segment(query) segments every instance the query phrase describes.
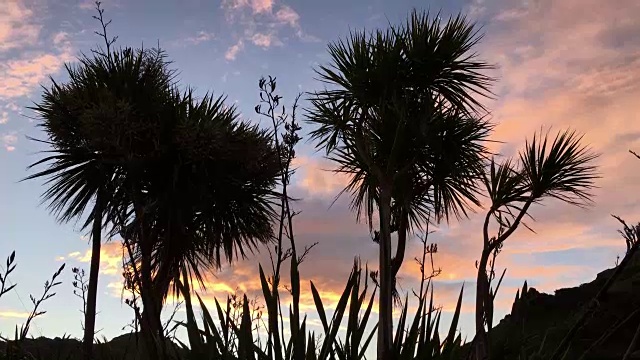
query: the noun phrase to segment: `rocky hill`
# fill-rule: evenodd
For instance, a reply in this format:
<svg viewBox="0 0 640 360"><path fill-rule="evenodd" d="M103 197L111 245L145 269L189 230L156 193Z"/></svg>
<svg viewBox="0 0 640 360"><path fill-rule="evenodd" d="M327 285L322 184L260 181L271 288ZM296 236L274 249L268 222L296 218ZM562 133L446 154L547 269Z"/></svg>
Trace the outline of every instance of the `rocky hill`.
<svg viewBox="0 0 640 360"><path fill-rule="evenodd" d="M554 295L540 293L534 288L528 288L526 283L516 296L511 314L506 316L493 330L491 335L493 359L518 359L518 354L523 348L527 352L542 349L541 354L543 359L549 358L589 301L596 295L615 269L608 269L598 274L594 281L575 287L556 290ZM613 360L622 358L640 324L640 253L638 253L610 289L594 314L578 332L565 359L586 359ZM632 355L632 359L640 359L640 350Z"/></svg>

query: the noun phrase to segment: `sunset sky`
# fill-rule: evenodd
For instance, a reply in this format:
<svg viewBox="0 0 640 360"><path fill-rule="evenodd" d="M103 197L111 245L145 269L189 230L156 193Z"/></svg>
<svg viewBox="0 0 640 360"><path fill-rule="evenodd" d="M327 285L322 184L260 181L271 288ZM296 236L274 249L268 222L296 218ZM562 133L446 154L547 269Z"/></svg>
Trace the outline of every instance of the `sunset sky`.
<svg viewBox="0 0 640 360"><path fill-rule="evenodd" d="M208 91L227 94L246 118L259 121L252 109L259 100L256 81L263 75L275 75L285 103L289 104L297 93L321 88L312 69L328 62L327 43L347 36L350 30L378 28L403 21L412 8L439 10L445 19L461 10L480 25L485 36L477 50L481 58L500 66L490 74L499 79L494 88L496 99L484 102L498 125L492 139L505 142L496 150L511 156L541 127L555 131L570 127L586 135L583 140L603 155L598 159L602 176L597 182L594 207L581 209L550 200L530 211L536 221L527 223L536 233L520 228L507 242L496 267L509 269L497 300L496 322L509 310L517 289L527 280L529 285L546 292L590 281L602 270L613 266L626 247L617 233L618 223L609 214L617 214L631 222L640 221L640 163L627 150L640 150L640 2L635 0L602 1L594 0L460 0L326 1L280 0L105 0L106 17L113 19L109 34L116 35L120 46L152 46L160 43L179 72L182 84L192 84L200 95ZM4 257L16 250L17 268L10 280L19 286L0 300L0 334L12 334L15 324L21 324L31 308L28 294L40 295L43 284L63 262L68 263L56 296L43 305L48 313L34 322L32 336L81 336L81 301L73 295L71 266L88 269L89 250L86 234L79 231L79 224L59 225L40 202L43 181L18 182L29 173L26 166L42 157L36 152L47 149L26 137L44 138L31 111L24 107L40 100L42 86L50 85L49 75L60 82L66 79L63 66L99 43L92 1L64 0L0 0L0 270L4 270ZM332 167L305 138L299 148L293 194L301 199L294 207L301 212L295 224L299 244L318 243L302 266L304 310L314 319L308 280L312 279L328 303L334 302L345 283L355 256L375 267L377 251L365 224L357 224L355 215L349 212L347 196L330 205L345 183L345 178L328 172ZM439 225L429 239L439 245L435 264L443 269L435 288L437 302L450 312L462 284L466 283L461 329L464 335L473 335L474 262L480 253L482 209L468 219ZM99 289L97 327L106 338L118 336L131 317L131 311L120 300L120 249L117 240L104 246ZM265 252L211 275L205 299L222 298L236 287L255 296L260 290L257 263L269 264ZM401 291L409 291L419 278L418 268L411 260L422 251L415 237L410 243L400 279Z"/></svg>

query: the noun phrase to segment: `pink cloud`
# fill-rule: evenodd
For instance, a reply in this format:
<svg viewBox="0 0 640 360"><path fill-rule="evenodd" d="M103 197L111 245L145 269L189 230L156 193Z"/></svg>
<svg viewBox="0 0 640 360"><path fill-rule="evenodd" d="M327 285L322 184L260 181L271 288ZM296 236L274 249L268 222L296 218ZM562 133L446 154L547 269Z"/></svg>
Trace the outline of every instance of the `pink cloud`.
<svg viewBox="0 0 640 360"><path fill-rule="evenodd" d="M254 12L256 13L260 13L269 12L272 10L274 0L252 0L251 2L251 6Z"/></svg>
<svg viewBox="0 0 640 360"><path fill-rule="evenodd" d="M203 42L207 42L212 40L215 38L215 34L214 34L210 32L203 31L199 31L196 35L189 37L187 37L184 41L191 44L195 45L199 44Z"/></svg>
<svg viewBox="0 0 640 360"><path fill-rule="evenodd" d="M37 18L34 13L38 7L32 4L28 6L24 0L9 0L0 7L0 52L12 49L21 49L16 54L10 56L0 63L0 81L3 85L0 89L0 99L6 100L27 95L37 88L50 75L54 74L63 66L64 62L73 60L73 52L69 40L69 35L65 32L59 32L52 35L48 38L57 50L53 52L46 52L39 50L27 52L36 44L41 45L40 38L40 25L36 22ZM9 103L8 108L16 112L17 108L13 103Z"/></svg>
<svg viewBox="0 0 640 360"><path fill-rule="evenodd" d="M11 102L6 105L5 104L5 108L10 110L16 112L20 110L19 106L12 102Z"/></svg>
<svg viewBox="0 0 640 360"><path fill-rule="evenodd" d="M81 0L78 5L79 8L86 11L95 10L95 0ZM120 1L122 0L102 0L101 3L102 3L101 7L104 9L106 5L110 7L112 6L117 8L122 6L121 2Z"/></svg>
<svg viewBox="0 0 640 360"><path fill-rule="evenodd" d="M37 41L41 27L33 22L33 12L26 6L22 0L6 0L0 8L0 51L5 51L11 49L33 44Z"/></svg>
<svg viewBox="0 0 640 360"><path fill-rule="evenodd" d="M283 45L280 34L287 30L292 31L295 36L302 41L307 42L318 42L318 38L304 32L300 24L300 16L292 7L285 4L278 4L273 0L223 0L221 7L225 12L225 16L228 22L233 25L241 25L243 34L240 40L245 40L255 45L265 49L275 45L279 46ZM227 52L226 60L233 60L242 47L233 45Z"/></svg>
<svg viewBox="0 0 640 360"><path fill-rule="evenodd" d="M289 6L284 5L276 12L275 16L278 21L284 24L287 24L292 27L297 27L300 17L298 13Z"/></svg>
<svg viewBox="0 0 640 360"><path fill-rule="evenodd" d="M6 151L11 152L15 150L15 144L17 143L18 139L18 138L15 132L10 132L12 133L3 134L0 136L0 140L4 146Z"/></svg>
<svg viewBox="0 0 640 360"><path fill-rule="evenodd" d="M232 45L226 52L225 55L225 59L229 61L232 61L236 59L237 55L244 47L244 42L240 39L236 44Z"/></svg>
<svg viewBox="0 0 640 360"><path fill-rule="evenodd" d="M341 173L335 173L336 165L328 160L305 156L299 156L294 159L293 166L297 169L295 174L296 182L296 186L306 191L309 196L319 196L332 197L336 195L349 183L350 177Z"/></svg>
<svg viewBox="0 0 640 360"><path fill-rule="evenodd" d="M11 99L27 95L37 88L49 76L61 69L66 61L72 61L73 57L69 48L68 50L58 54L45 53L41 53L35 56L12 60L0 64L0 99Z"/></svg>
<svg viewBox="0 0 640 360"><path fill-rule="evenodd" d="M499 21L489 26L481 54L487 54L500 65L500 79L497 90L501 95L497 106L493 106L495 118L500 124L496 130L496 138L507 141L518 141L542 125L558 127L571 126L587 134L587 140L600 148L615 135L637 131L640 127L634 126L637 112L629 111L640 92L640 45L632 35L631 25L640 12L640 6L635 2L626 0L624 6L613 7L598 1L579 2L573 1L563 2L539 1L524 7L511 8L502 1L497 17L512 19L517 12L518 21L511 22ZM579 17L572 15L576 6L590 9Z"/></svg>
<svg viewBox="0 0 640 360"><path fill-rule="evenodd" d="M245 8L250 8L255 14L266 13L271 12L273 6L274 0L223 0L222 6L230 9L239 10Z"/></svg>
<svg viewBox="0 0 640 360"><path fill-rule="evenodd" d="M478 17L484 14L486 10L485 0L472 0L468 6L467 4L466 11L470 17Z"/></svg>
<svg viewBox="0 0 640 360"><path fill-rule="evenodd" d="M59 32L54 35L53 40L54 45L61 45L69 42L69 34L65 32L61 31L63 32Z"/></svg>
<svg viewBox="0 0 640 360"><path fill-rule="evenodd" d="M279 39L276 38L274 34L270 33L255 33L251 38L252 43L257 46L259 46L264 48L268 48L272 46L272 45L276 45L281 46L282 44Z"/></svg>

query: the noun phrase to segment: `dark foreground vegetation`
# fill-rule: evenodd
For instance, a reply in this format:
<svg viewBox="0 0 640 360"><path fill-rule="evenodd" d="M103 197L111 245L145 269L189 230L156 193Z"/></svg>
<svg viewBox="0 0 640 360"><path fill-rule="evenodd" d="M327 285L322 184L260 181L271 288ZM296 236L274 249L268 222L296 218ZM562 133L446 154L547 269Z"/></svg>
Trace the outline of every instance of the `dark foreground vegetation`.
<svg viewBox="0 0 640 360"><path fill-rule="evenodd" d="M32 165L26 180L45 179L43 198L59 221L81 220L93 240L90 273L74 268L76 294L83 300L84 340L28 338L30 325L55 293L64 264L46 284L42 296L32 296L34 310L25 323L1 344L0 357L11 359L191 359L356 360L376 353L377 359L638 359L640 332L637 251L640 225L628 225L618 217L628 250L615 268L601 273L595 281L577 288L559 290L554 297L523 287L516 297L511 314L494 327L494 300L506 271L497 271L497 256L529 214L529 209L547 201L561 201L570 206L590 206L598 172L595 155L574 130L533 134L514 158L504 159L486 148L493 128L481 99L490 97L494 80L484 73L494 68L473 53L480 37L474 25L461 15L446 21L414 10L404 24L371 33L353 32L348 39L329 44L331 63L316 70L326 89L305 95L304 119L313 129L308 137L351 179L343 193L351 196L352 210L369 225L372 240L379 245L379 267L371 272L356 259L336 308L328 309L314 283L300 284L303 261L313 261L313 246L296 247L295 202L288 193L296 145L301 139L297 97L290 108L283 106L274 77L260 79L256 113L270 121L271 128L261 128L241 119L235 108L225 104L225 97L199 96L178 83L162 49L115 48L99 2L97 17L104 46L67 67L69 81L46 88L41 100L33 106L50 151ZM429 224L463 220L471 209L480 208L482 197L489 198L483 228L477 231L484 248L477 261L476 288L462 288L451 324L441 324L441 307L433 303L433 280L440 272L433 266L438 247L428 242ZM95 316L101 244L104 237L122 241L125 302L132 310L131 334L95 344ZM271 262L255 268L262 286L262 311L244 295L234 296L207 308L196 291L208 272L259 250L269 251ZM407 238L422 234L423 256L417 259L422 273L421 286L403 295L395 281L404 260ZM475 337L466 340L458 330L463 291L475 291ZM301 292L311 291L322 330L313 331L299 305ZM187 319L163 323L160 314L171 296L183 301ZM15 253L9 256L0 281L0 297L15 289L10 277L16 269ZM179 329L187 334L181 340L174 335Z"/></svg>
<svg viewBox="0 0 640 360"><path fill-rule="evenodd" d="M576 287L556 290L555 295L540 293L534 288L524 287L513 304L511 313L498 323L492 331L491 337L494 359L514 359L525 358L523 354L540 351L541 357L547 359L573 324L583 305L587 304L603 286L614 270L609 269L600 273L594 281ZM573 342L566 359L598 359L607 360L622 359L635 335L640 318L640 255L636 255L629 266L610 290L609 299L602 303L591 319L581 330L580 334ZM66 359L73 360L82 358L81 341L69 338L39 338L24 340L23 349L32 354L47 354L47 356L35 356L39 359ZM102 341L94 346L95 359L135 359L135 334L128 333L115 338L108 342ZM640 349L630 353L629 359L640 359ZM181 352L182 358L188 358L188 351ZM4 350L6 345L2 342L0 349Z"/></svg>

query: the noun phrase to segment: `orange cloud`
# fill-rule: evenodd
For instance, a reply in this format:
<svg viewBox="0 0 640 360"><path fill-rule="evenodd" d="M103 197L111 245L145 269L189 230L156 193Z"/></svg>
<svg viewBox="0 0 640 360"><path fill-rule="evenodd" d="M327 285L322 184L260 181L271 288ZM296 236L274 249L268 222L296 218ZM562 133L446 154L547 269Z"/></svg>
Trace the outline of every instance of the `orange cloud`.
<svg viewBox="0 0 640 360"><path fill-rule="evenodd" d="M123 248L122 243L116 241L112 241L107 243L102 244L101 248L100 267L101 268L100 273L110 275L116 275L120 273L122 265L122 253ZM83 254L79 252L74 252L67 255L68 258L84 263L89 263L91 260L92 250L88 249Z"/></svg>

